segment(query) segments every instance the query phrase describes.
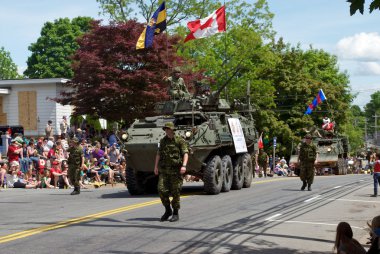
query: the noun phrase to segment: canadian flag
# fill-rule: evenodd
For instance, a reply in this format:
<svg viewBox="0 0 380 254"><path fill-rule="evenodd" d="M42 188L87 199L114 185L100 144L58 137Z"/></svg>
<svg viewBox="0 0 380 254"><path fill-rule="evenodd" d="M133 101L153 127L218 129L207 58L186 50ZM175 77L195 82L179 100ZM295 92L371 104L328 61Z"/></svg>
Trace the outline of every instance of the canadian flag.
<svg viewBox="0 0 380 254"><path fill-rule="evenodd" d="M205 18L193 21L190 21L187 25L191 33L187 35L184 42L191 40L208 37L209 36L226 31L225 9L224 5L217 10L212 13L212 14Z"/></svg>
<svg viewBox="0 0 380 254"><path fill-rule="evenodd" d="M262 132L258 141L258 147L259 149L263 149L264 147L262 136Z"/></svg>

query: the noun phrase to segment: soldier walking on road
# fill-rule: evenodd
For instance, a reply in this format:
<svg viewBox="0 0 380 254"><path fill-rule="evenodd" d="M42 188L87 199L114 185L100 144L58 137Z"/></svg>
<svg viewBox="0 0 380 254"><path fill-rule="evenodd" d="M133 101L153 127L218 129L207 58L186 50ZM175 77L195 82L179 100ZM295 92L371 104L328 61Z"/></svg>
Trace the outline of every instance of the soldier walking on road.
<svg viewBox="0 0 380 254"><path fill-rule="evenodd" d="M261 148L259 149L258 160L259 170L262 170L263 172L264 177L267 177L267 170L269 158L266 152Z"/></svg>
<svg viewBox="0 0 380 254"><path fill-rule="evenodd" d="M180 193L183 182L182 176L186 171L186 167L188 160L188 150L187 145L183 139L179 136L175 135L174 130L174 124L171 122L167 122L163 128L166 134L160 141L158 150L156 156L155 161L154 174L159 175L158 190L161 201L165 208L165 212L159 221L167 221L171 215L172 216L170 220L172 222L179 220L178 212L180 208ZM171 204L169 198L169 197L171 194L173 198Z"/></svg>
<svg viewBox="0 0 380 254"><path fill-rule="evenodd" d="M305 142L302 143L300 149L299 156L300 174L300 178L303 183L301 190L305 190L307 184L308 188L308 191L311 191L311 184L313 183L314 175L314 165L317 161L317 150L316 146L312 143L312 137L310 134L306 134L305 137Z"/></svg>
<svg viewBox="0 0 380 254"><path fill-rule="evenodd" d="M74 191L70 194L72 195L76 195L80 194L80 172L84 165L84 155L82 147L79 144L79 140L75 137L70 140L70 146L68 150L69 155L68 160L68 167L69 165L68 174L69 178L71 182L74 186Z"/></svg>

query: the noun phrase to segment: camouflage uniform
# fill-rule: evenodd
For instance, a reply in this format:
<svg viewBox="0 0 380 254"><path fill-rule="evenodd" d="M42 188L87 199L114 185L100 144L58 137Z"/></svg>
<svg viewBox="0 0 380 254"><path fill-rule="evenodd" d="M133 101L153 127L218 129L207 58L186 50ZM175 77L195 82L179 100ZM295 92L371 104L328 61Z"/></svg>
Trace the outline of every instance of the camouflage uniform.
<svg viewBox="0 0 380 254"><path fill-rule="evenodd" d="M300 165L300 176L301 182L302 180L304 184L302 189L306 188L306 183L308 186L309 190L311 190L310 187L313 182L314 176L314 165L316 158L317 154L317 150L316 146L312 143L308 144L305 142L301 144L299 155Z"/></svg>
<svg viewBox="0 0 380 254"><path fill-rule="evenodd" d="M186 98L190 98L190 94L188 91L183 79L181 77L177 78L176 79L173 75L172 77L169 77L168 80L170 82L169 93L172 99L179 99Z"/></svg>
<svg viewBox="0 0 380 254"><path fill-rule="evenodd" d="M180 168L182 164L182 159L184 154L188 152L187 143L180 137L176 135L171 139L166 136L161 139L159 148L158 152L160 156L159 167L160 167L159 174L158 189L159 195L163 205L166 207L170 206L170 201L169 199L170 193L173 197L171 205L175 209L180 209L180 192L183 182L182 177L180 173Z"/></svg>
<svg viewBox="0 0 380 254"><path fill-rule="evenodd" d="M258 161L259 167L263 169L264 176L266 177L267 175L267 169L268 165L267 164L268 160L268 156L266 152L260 149L259 152L258 157Z"/></svg>
<svg viewBox="0 0 380 254"><path fill-rule="evenodd" d="M69 168L68 171L68 175L71 182L74 186L74 191L80 191L80 183L79 185L80 178L81 166L82 162L82 158L84 155L82 147L80 145L76 144L75 146L71 146L68 150L69 154L68 163Z"/></svg>

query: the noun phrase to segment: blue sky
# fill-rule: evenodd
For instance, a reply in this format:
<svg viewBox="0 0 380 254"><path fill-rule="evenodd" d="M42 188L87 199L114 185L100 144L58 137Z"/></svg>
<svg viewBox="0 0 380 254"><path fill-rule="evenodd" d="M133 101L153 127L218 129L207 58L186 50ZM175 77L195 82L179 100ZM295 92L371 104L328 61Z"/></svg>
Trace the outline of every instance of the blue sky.
<svg viewBox="0 0 380 254"><path fill-rule="evenodd" d="M369 14L367 9L365 15L357 14L353 16L349 16L349 6L346 0L268 0L271 11L275 14L273 25L278 37L280 36L293 45L300 43L302 48L306 49L311 45L315 48L320 48L338 56L339 66L342 71L346 70L350 77L353 92L360 92L354 103L363 107L370 99L370 94L380 89L380 33L378 28L380 23L380 11ZM37 40L44 23L58 18L65 17L89 16L99 18L98 12L100 11L96 0L20 0L16 1L6 0L1 0L0 15L0 45L10 52L12 58L22 72L26 67L26 60L29 55L28 46Z"/></svg>

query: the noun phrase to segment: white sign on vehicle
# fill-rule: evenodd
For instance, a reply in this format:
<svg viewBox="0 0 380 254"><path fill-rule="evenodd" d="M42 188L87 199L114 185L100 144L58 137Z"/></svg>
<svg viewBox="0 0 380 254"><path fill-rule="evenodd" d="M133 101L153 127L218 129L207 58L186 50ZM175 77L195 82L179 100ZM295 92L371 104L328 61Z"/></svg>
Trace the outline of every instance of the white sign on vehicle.
<svg viewBox="0 0 380 254"><path fill-rule="evenodd" d="M246 142L244 136L244 135L239 119L235 118L229 118L228 121L231 132L233 139L236 153L243 153L248 152L247 149Z"/></svg>

